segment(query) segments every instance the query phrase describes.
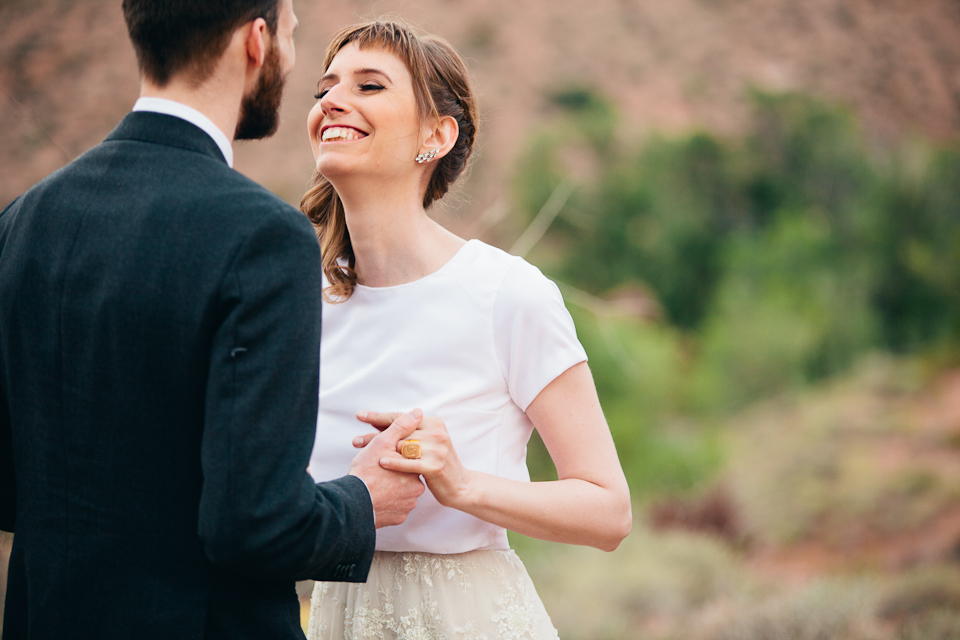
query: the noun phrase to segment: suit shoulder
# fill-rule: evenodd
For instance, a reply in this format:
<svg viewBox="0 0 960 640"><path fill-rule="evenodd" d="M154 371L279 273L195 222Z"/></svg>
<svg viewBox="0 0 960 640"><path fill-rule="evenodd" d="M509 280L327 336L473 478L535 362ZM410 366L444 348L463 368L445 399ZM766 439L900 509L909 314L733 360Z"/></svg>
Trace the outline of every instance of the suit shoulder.
<svg viewBox="0 0 960 640"><path fill-rule="evenodd" d="M225 165L218 168L217 190L209 196L221 200L224 207L232 210L234 214L240 217L249 217L260 223L287 224L299 229L313 233L313 227L305 215L296 208L274 193L249 178Z"/></svg>
<svg viewBox="0 0 960 640"><path fill-rule="evenodd" d="M165 205L189 215L200 212L218 222L221 232L241 237L260 229L270 228L304 236L316 242L313 226L304 214L275 194L217 159L190 151L173 149L161 169L164 177L154 183ZM168 185L177 185L173 190L168 189Z"/></svg>
<svg viewBox="0 0 960 640"><path fill-rule="evenodd" d="M0 221L11 211L18 206L18 203L22 200L22 196L18 196L18 197L8 204L6 206L0 213Z"/></svg>
<svg viewBox="0 0 960 640"><path fill-rule="evenodd" d="M6 241L7 229L10 225L10 221L14 215L14 212L23 198L20 196L6 206L0 213L0 254Z"/></svg>

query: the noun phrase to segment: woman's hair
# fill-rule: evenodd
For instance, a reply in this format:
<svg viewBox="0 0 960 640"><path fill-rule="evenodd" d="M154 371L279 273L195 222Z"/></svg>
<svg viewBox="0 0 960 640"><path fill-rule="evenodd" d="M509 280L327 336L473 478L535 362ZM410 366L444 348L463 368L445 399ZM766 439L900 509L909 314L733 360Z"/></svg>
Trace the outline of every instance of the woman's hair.
<svg viewBox="0 0 960 640"><path fill-rule="evenodd" d="M324 62L324 73L328 69L335 55L349 43L356 43L359 48L381 48L391 52L404 62L410 73L421 123L431 118L453 117L459 126L459 137L450 152L431 165L433 169L423 200L423 208L428 208L446 194L451 184L464 172L472 152L476 136L478 116L477 103L464 61L451 45L439 37L418 34L411 28L395 21L372 21L345 28L335 35L327 50ZM323 292L324 298L331 303L343 302L351 296L356 285L355 258L346 224L342 202L330 182L318 172L314 176L313 185L302 198L300 208L314 224L321 244L323 270L330 284Z"/></svg>

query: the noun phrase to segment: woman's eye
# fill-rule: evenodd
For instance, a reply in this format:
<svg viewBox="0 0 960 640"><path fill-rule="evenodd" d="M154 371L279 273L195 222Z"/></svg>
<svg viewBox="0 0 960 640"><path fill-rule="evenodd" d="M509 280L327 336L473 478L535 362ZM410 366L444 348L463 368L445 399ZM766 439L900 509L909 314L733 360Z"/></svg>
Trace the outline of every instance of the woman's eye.
<svg viewBox="0 0 960 640"><path fill-rule="evenodd" d="M365 83L360 85L359 87L361 91L376 91L383 90L384 87L376 83L369 82L371 83Z"/></svg>
<svg viewBox="0 0 960 640"><path fill-rule="evenodd" d="M315 96L315 99L319 100L320 99L324 97L329 91L329 88L325 88L320 90L319 90Z"/></svg>

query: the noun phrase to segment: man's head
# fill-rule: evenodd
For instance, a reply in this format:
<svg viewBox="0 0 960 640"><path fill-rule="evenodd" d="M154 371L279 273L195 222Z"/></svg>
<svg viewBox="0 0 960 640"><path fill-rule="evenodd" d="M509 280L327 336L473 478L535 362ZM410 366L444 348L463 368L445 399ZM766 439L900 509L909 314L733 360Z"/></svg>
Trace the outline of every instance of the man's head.
<svg viewBox="0 0 960 640"><path fill-rule="evenodd" d="M217 63L225 51L235 30L242 25L259 18L264 18L271 36L276 36L282 0L123 0L123 11L143 77L159 87L165 87L172 77L185 74L195 86L203 83L213 72Z"/></svg>
<svg viewBox="0 0 960 640"><path fill-rule="evenodd" d="M247 57L248 78L235 132L235 139L256 139L272 135L279 125L279 109L285 80L296 60L292 36L298 24L289 0L123 0L123 10L144 81L161 89L176 80L197 88L212 77L228 50ZM231 40L238 35L242 40Z"/></svg>

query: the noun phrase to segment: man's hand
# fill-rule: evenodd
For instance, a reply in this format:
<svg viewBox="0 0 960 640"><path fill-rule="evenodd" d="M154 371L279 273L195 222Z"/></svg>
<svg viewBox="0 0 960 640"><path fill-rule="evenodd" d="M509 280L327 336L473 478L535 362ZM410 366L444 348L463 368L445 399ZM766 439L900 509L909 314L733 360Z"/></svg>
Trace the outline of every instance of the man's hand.
<svg viewBox="0 0 960 640"><path fill-rule="evenodd" d="M8 571L14 535L6 532L0 531L0 629L2 629L3 622L4 608Z"/></svg>
<svg viewBox="0 0 960 640"><path fill-rule="evenodd" d="M349 474L359 477L366 485L371 495L377 528L402 524L416 504L417 498L424 492L425 488L418 475L387 470L382 467L381 459L391 456L398 457L397 450L399 442L409 437L418 427L423 417L422 413L418 408L409 413L399 415L388 428L375 435L351 463Z"/></svg>
<svg viewBox="0 0 960 640"><path fill-rule="evenodd" d="M420 443L420 456L416 459L405 459L400 455L403 438L397 443L396 455L381 458L381 466L394 471L420 475L431 492L441 505L463 510L475 492L472 486L473 475L462 465L444 421L436 417L423 417L412 436ZM384 432L388 425L395 424L402 414L361 411L357 414L358 419ZM384 434L363 435L354 439L353 445L358 448L364 447Z"/></svg>

